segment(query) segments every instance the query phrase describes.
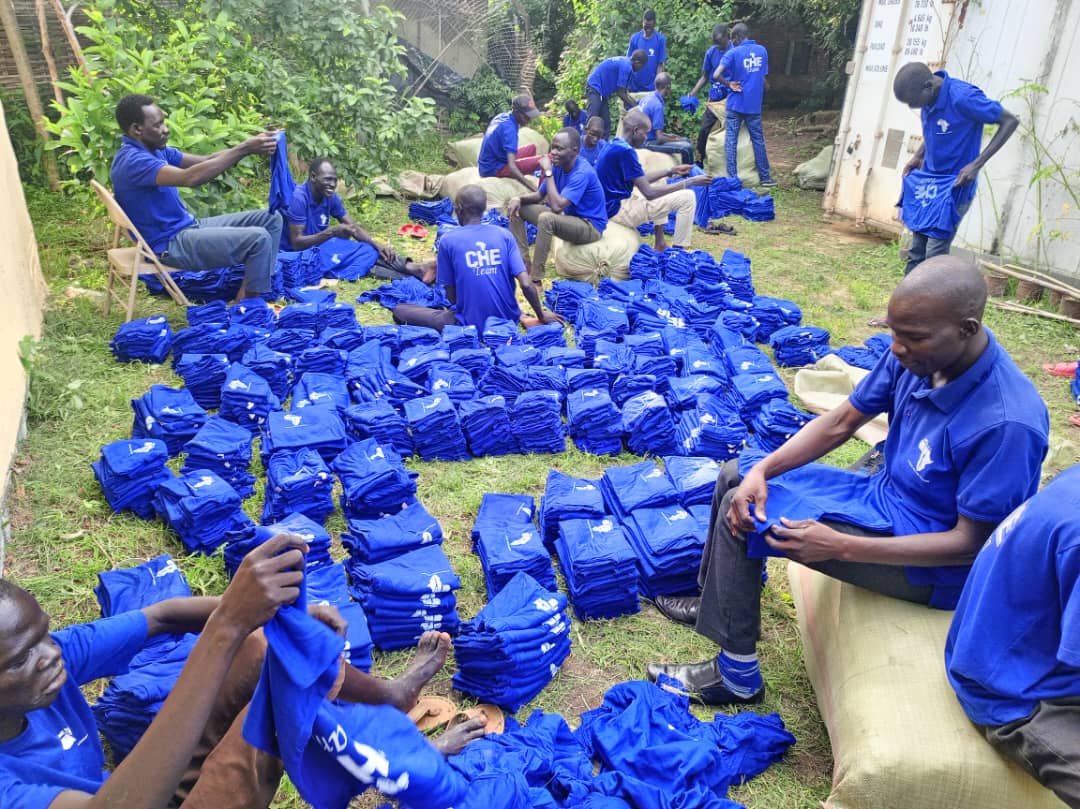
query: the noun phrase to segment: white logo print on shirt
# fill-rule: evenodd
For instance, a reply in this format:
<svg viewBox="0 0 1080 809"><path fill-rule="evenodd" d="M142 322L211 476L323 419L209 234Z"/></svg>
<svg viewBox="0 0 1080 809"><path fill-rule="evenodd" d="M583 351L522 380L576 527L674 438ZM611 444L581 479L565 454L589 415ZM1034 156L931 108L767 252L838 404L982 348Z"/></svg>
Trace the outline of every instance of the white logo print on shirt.
<svg viewBox="0 0 1080 809"><path fill-rule="evenodd" d="M908 465L915 473L918 478L925 483L930 482L921 474L933 461L929 439L923 438L918 445L919 453L918 457L914 463L909 460Z"/></svg>
<svg viewBox="0 0 1080 809"><path fill-rule="evenodd" d="M950 128L950 123L946 120L940 117L936 122L940 134L947 134Z"/></svg>
<svg viewBox="0 0 1080 809"><path fill-rule="evenodd" d="M66 751L85 742L88 737L86 734L80 739L76 739L70 727L65 727L57 733L57 737L61 745L62 749Z"/></svg>

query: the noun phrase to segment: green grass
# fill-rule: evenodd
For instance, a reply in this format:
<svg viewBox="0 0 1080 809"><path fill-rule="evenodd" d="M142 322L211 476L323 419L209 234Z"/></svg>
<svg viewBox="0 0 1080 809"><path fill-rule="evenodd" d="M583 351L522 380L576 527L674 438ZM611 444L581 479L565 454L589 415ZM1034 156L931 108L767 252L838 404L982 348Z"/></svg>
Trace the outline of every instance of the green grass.
<svg viewBox="0 0 1080 809"><path fill-rule="evenodd" d="M98 300L63 295L71 284L96 291L104 288L106 233L102 216L49 193L27 189L45 275L52 292L42 341L31 350L30 430L15 464L10 508L14 535L6 559L7 575L33 591L58 624L95 618L98 609L92 592L98 570L130 564L165 551L181 557L181 544L158 523L110 513L89 468L104 443L130 435L132 413L128 403L155 383L180 384L168 366L118 365L106 347L123 315L102 316ZM864 324L883 310L890 291L902 275L895 244L857 235L823 221L818 194L783 187L776 192L778 219L770 223L735 222L737 237L695 235L695 246L719 253L730 246L752 257L757 291L797 301L804 310L804 321L831 329L834 345L857 344L874 331ZM805 672L783 565L773 561L765 594L762 662L769 693L761 711L778 712L799 740L785 760L731 795L752 809L812 809L828 795L831 773L829 744ZM492 490L540 495L548 468L595 478L608 465L635 461L631 455L602 460L572 449L557 456L514 456L457 463L408 463L420 473L419 496L444 527L446 548L463 583L459 611L467 619L482 607L484 590L479 562L469 551L469 533L482 493ZM642 676L645 663L653 659L698 660L714 653L714 646L690 630L667 622L647 605L639 614L609 621L573 622L573 653L556 679L519 717L537 707L564 714L573 724L580 712L595 706L608 686ZM1077 451L1066 418L1075 409L1065 380L1050 377L1037 368L1041 362L1076 358L1080 342L1072 326L990 309L986 321L1036 384L1050 408L1057 454L1047 466L1047 474L1077 462ZM383 200L354 213L376 236L416 259L431 255L431 237L421 243L396 236L397 226L407 221L404 203ZM184 558L181 563L196 592L218 593L226 584L220 559ZM165 312L175 329L184 326L184 313L167 301L140 296L136 316ZM430 171L441 164L441 143L432 136L417 148L418 164ZM375 672L390 675L404 667L408 654L377 654ZM855 440L828 458L843 467L861 455L866 446ZM389 323L388 312L375 304L357 306L361 322ZM350 301L377 282L367 280L338 286L338 300ZM436 693L449 693L449 667L431 686ZM278 806L301 806L294 793L284 788ZM262 510L259 493L244 505L252 517ZM335 534L343 527L339 514L328 525Z"/></svg>

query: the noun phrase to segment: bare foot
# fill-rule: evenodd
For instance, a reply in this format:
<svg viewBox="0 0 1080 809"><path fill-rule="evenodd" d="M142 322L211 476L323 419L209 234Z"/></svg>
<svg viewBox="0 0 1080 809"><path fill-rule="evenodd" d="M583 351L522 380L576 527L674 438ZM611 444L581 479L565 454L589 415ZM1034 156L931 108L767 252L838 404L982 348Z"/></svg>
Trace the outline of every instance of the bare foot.
<svg viewBox="0 0 1080 809"><path fill-rule="evenodd" d="M422 265L423 269L422 270L421 279L423 283L430 286L435 282L437 274L436 266L434 262L429 262Z"/></svg>
<svg viewBox="0 0 1080 809"><path fill-rule="evenodd" d="M665 238L656 238L654 242L654 250L657 252L661 252L667 249L667 244ZM658 229L657 230L658 233L663 232Z"/></svg>
<svg viewBox="0 0 1080 809"><path fill-rule="evenodd" d="M402 674L392 680L389 685L394 694L391 704L406 712L415 706L421 690L444 665L452 644L450 636L444 632L429 631L424 633L419 640L413 660Z"/></svg>
<svg viewBox="0 0 1080 809"><path fill-rule="evenodd" d="M454 755L461 752L468 744L484 736L485 722L483 718L473 718L454 727L432 741L433 746L445 755Z"/></svg>

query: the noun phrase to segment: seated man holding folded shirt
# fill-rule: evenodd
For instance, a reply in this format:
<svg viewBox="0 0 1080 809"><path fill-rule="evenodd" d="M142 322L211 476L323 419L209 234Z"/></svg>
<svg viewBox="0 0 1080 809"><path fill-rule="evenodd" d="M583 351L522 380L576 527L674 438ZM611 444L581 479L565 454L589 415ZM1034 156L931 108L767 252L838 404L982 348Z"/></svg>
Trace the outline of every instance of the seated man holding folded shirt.
<svg viewBox="0 0 1080 809"><path fill-rule="evenodd" d="M519 129L540 115L532 97L526 93L513 97L510 111L497 114L490 122L483 137L478 157L478 169L481 177L508 177L516 180L530 191L537 184L531 176L536 170L540 161L535 144L529 144L519 148Z"/></svg>
<svg viewBox="0 0 1080 809"><path fill-rule="evenodd" d="M944 255L927 261L898 284L888 306L888 323L893 333L892 347L842 404L813 420L782 446L740 474L734 461L725 466L714 493L712 518L699 573L700 598L660 597L656 606L669 617L688 624L721 646L719 657L695 665L648 664L651 680L663 673L681 680L695 700L711 705L759 703L765 692L757 659L763 558L751 558L751 548L787 556L835 578L899 599L943 609L954 609L974 557L999 522L1037 490L1048 441L1048 413L1036 389L981 322L986 299L985 281L976 266ZM883 471L870 476L812 463L842 444L874 416L887 412L890 418Z"/></svg>

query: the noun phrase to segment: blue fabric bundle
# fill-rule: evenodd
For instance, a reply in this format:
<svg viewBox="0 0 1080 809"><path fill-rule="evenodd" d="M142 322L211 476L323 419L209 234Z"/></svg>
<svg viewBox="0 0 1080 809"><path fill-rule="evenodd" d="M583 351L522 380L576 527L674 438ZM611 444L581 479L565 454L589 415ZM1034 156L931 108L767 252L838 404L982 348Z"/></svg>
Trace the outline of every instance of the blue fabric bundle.
<svg viewBox="0 0 1080 809"><path fill-rule="evenodd" d="M365 341L374 341L389 349L392 356L397 354L399 342L399 326L388 324L387 325L365 326Z"/></svg>
<svg viewBox="0 0 1080 809"><path fill-rule="evenodd" d="M318 248L301 251L294 251L278 250L276 266L281 278L281 283L284 288L301 288L318 284L323 274Z"/></svg>
<svg viewBox="0 0 1080 809"><path fill-rule="evenodd" d="M555 280L545 292L544 299L550 309L573 323L576 318L581 301L594 296L595 292L593 285L587 282Z"/></svg>
<svg viewBox="0 0 1080 809"><path fill-rule="evenodd" d="M751 422L760 408L770 399L776 398L787 399L788 392L783 382L775 372L766 373L738 374L732 377L728 393L728 403L732 409L736 410L745 423Z"/></svg>
<svg viewBox="0 0 1080 809"><path fill-rule="evenodd" d="M542 540L541 534L532 522L535 509L532 497L516 495L501 495L488 493L483 496L477 518L472 529L473 551L480 557L489 601L519 572L527 573L542 587L549 590L557 590L557 583L550 555Z"/></svg>
<svg viewBox="0 0 1080 809"><path fill-rule="evenodd" d="M565 519L559 522L555 545L576 617L581 620L609 618L636 613L640 610L636 569L636 556L623 531L611 517L596 517L588 519Z"/></svg>
<svg viewBox="0 0 1080 809"><path fill-rule="evenodd" d="M622 406L622 427L630 451L638 455L661 455L675 452L675 426L672 415L663 397L651 390L632 397Z"/></svg>
<svg viewBox="0 0 1080 809"><path fill-rule="evenodd" d="M550 469L546 480L545 491L540 504L539 523L545 544L551 549L559 533L559 525L562 520L602 517L607 513L598 480L571 477L555 469Z"/></svg>
<svg viewBox="0 0 1080 809"><path fill-rule="evenodd" d="M741 211L742 216L751 221L771 221L775 219L775 206L773 196L766 194L760 196L754 195L750 192L744 199Z"/></svg>
<svg viewBox="0 0 1080 809"><path fill-rule="evenodd" d="M668 390L665 395L672 409L680 412L692 409L696 407L700 396L718 394L722 393L725 389L725 383L716 377L703 374L695 374L687 376L673 377L668 380Z"/></svg>
<svg viewBox="0 0 1080 809"><path fill-rule="evenodd" d="M669 386L669 379L678 373L678 365L674 357L667 355L659 356L635 355L635 369L636 375L649 375L656 379L656 391L665 394Z"/></svg>
<svg viewBox="0 0 1080 809"><path fill-rule="evenodd" d="M724 357L726 365L732 375L742 374L769 373L774 370L772 364L767 355L755 346L749 344L744 346L726 351Z"/></svg>
<svg viewBox="0 0 1080 809"><path fill-rule="evenodd" d="M173 370L184 380L186 389L190 391L193 398L202 408L213 409L220 408L221 388L224 383L230 364L228 357L224 354L188 354L181 355Z"/></svg>
<svg viewBox="0 0 1080 809"><path fill-rule="evenodd" d="M663 279L666 283L684 286L692 282L695 265L691 254L680 248L672 247L661 252L660 260L663 270Z"/></svg>
<svg viewBox="0 0 1080 809"><path fill-rule="evenodd" d="M616 406L621 409L630 398L646 392L656 392L660 384L655 375L634 373L630 374L622 374L616 377L611 386L611 396Z"/></svg>
<svg viewBox="0 0 1080 809"><path fill-rule="evenodd" d="M362 327L354 326L340 328L329 326L321 330L318 338L320 344L333 349L341 350L347 353L360 346L366 338Z"/></svg>
<svg viewBox="0 0 1080 809"><path fill-rule="evenodd" d="M613 341L629 332L629 323L625 307L613 302L596 298L583 300L579 307L575 323L575 331L590 330L600 334L610 334Z"/></svg>
<svg viewBox="0 0 1080 809"><path fill-rule="evenodd" d="M94 475L101 486L106 499L114 513L129 509L143 519L151 519L155 513L152 501L158 485L173 475L166 465L168 454L164 441L152 439L123 439L104 445L101 450L101 459L90 464Z"/></svg>
<svg viewBox="0 0 1080 809"><path fill-rule="evenodd" d="M310 304L320 305L326 303L332 303L336 298L336 293L332 291L324 289L308 287L289 287L285 289L284 299L291 303ZM309 248L311 250L316 252L319 248Z"/></svg>
<svg viewBox="0 0 1080 809"><path fill-rule="evenodd" d="M609 393L611 384L610 376L606 372L596 369L572 368L567 370L566 375L568 393L586 389L597 388Z"/></svg>
<svg viewBox="0 0 1080 809"><path fill-rule="evenodd" d="M721 461L735 457L741 451L747 435L747 429L740 415L731 409L726 402L716 395L704 395L699 397L695 407L683 413L676 427L676 440L679 454L690 456L697 455L711 457Z"/></svg>
<svg viewBox="0 0 1080 809"><path fill-rule="evenodd" d="M147 393L131 402L134 413L132 439L155 438L164 442L170 457L176 456L186 442L191 439L207 419L207 412L198 405L188 390L179 390L163 385L153 385Z"/></svg>
<svg viewBox="0 0 1080 809"><path fill-rule="evenodd" d="M214 416L209 418L184 448L186 455L181 473L185 474L198 469L209 469L231 485L243 500L253 494L255 478L249 471L252 454L252 436L250 432L220 416Z"/></svg>
<svg viewBox="0 0 1080 809"><path fill-rule="evenodd" d="M367 275L378 259L380 254L375 246L366 242L358 242L333 236L313 250L318 259L319 277L333 278L349 281L355 281ZM318 283L318 277L311 283Z"/></svg>
<svg viewBox="0 0 1080 809"><path fill-rule="evenodd" d="M360 604L351 600L348 589L348 579L344 564L340 562L306 569L305 576L308 604L325 604L335 607L347 623L344 651L351 666L366 672L371 670L373 644L367 619Z"/></svg>
<svg viewBox="0 0 1080 809"><path fill-rule="evenodd" d="M503 366L530 366L542 362L542 356L540 350L534 346L523 344L515 344L511 345L502 345L494 347L494 354L496 363Z"/></svg>
<svg viewBox="0 0 1080 809"><path fill-rule="evenodd" d="M436 201L415 201L410 203L408 207L408 216L410 220L429 225L447 222L457 224L452 198L445 197Z"/></svg>
<svg viewBox="0 0 1080 809"><path fill-rule="evenodd" d="M552 347L544 349L542 353L542 362L546 365L565 369L584 368L587 358L585 352L577 348Z"/></svg>
<svg viewBox="0 0 1080 809"><path fill-rule="evenodd" d="M696 114L700 106L700 101L695 95L683 95L685 96L680 96L679 101L680 106L683 111L692 114Z"/></svg>
<svg viewBox="0 0 1080 809"><path fill-rule="evenodd" d="M654 280L661 277L661 267L658 254L646 244L642 244L637 251L631 258L629 264L629 275L631 279L642 281Z"/></svg>
<svg viewBox="0 0 1080 809"><path fill-rule="evenodd" d="M553 323L536 325L526 329L525 334L525 344L541 349L556 347L566 347L565 328L562 323Z"/></svg>
<svg viewBox="0 0 1080 809"><path fill-rule="evenodd" d="M208 354L217 353L228 354L227 348L222 345L222 340L228 332L228 326L220 326L211 322L203 322L185 329L180 330L174 333L172 346L174 367L184 354Z"/></svg>
<svg viewBox="0 0 1080 809"><path fill-rule="evenodd" d="M260 453L264 467L275 452L282 450L293 450L308 447L318 452L324 461L331 461L348 445L348 439L342 421L335 409L326 407L308 407L296 412L273 411L269 414L264 425Z"/></svg>
<svg viewBox="0 0 1080 809"><path fill-rule="evenodd" d="M610 278L602 278L597 286L597 295L602 298L610 299L625 305L632 301L645 295L642 282L635 280L617 280ZM647 245L641 245L641 247L651 250Z"/></svg>
<svg viewBox="0 0 1080 809"><path fill-rule="evenodd" d="M197 271L180 271L169 274L190 301L200 303L216 300L229 300L234 298L243 280L244 270L243 264ZM159 278L154 274L140 274L139 278L146 286L149 293L155 296L164 296L168 294L165 290Z"/></svg>
<svg viewBox="0 0 1080 809"><path fill-rule="evenodd" d="M407 349L420 347L437 348L445 348L441 334L435 329L429 327L413 325L403 325L398 327L398 356L400 357Z"/></svg>
<svg viewBox="0 0 1080 809"><path fill-rule="evenodd" d="M250 545L238 554L233 548L235 542L226 547L226 557L231 555L235 564L230 572L230 576L248 552L279 534L285 533L299 536L309 546L305 558L305 570L309 572L332 564L330 553L331 540L330 536L320 523L313 520L301 512L294 512L272 523L256 527ZM226 564L229 568L228 558Z"/></svg>
<svg viewBox="0 0 1080 809"><path fill-rule="evenodd" d="M375 645L385 651L412 647L424 631L443 631L456 635L460 622L457 614L455 593L460 587L460 582L441 546L430 544L419 549L399 555L380 563L366 565L352 559L345 562L351 582L350 593L364 606Z"/></svg>
<svg viewBox="0 0 1080 809"><path fill-rule="evenodd" d="M376 564L432 544L443 544L443 532L438 522L426 509L420 501L414 498L395 514L384 515L377 518L350 518L347 522L347 530L341 533L341 542L352 558L363 564Z"/></svg>
<svg viewBox="0 0 1080 809"><path fill-rule="evenodd" d="M288 396L291 384L291 376L292 360L289 354L274 350L266 344L257 344L246 352L241 361L243 365L266 381L272 393L282 401ZM222 374L222 384L224 381L224 374Z"/></svg>
<svg viewBox="0 0 1080 809"><path fill-rule="evenodd" d="M426 395L427 391L400 372L390 362L390 350L376 341L367 341L349 354L345 374L352 392L358 402L384 400L395 406L399 406L412 399Z"/></svg>
<svg viewBox="0 0 1080 809"><path fill-rule="evenodd" d="M770 346L774 349L774 355L778 364L783 367L789 367L809 365L832 351L829 346L830 334L827 330L811 326L787 326L775 331L769 339Z"/></svg>
<svg viewBox="0 0 1080 809"><path fill-rule="evenodd" d="M276 327L276 318L275 311L268 306L266 302L258 299L247 299L233 305L228 308L229 323L232 324L253 326L269 330Z"/></svg>
<svg viewBox="0 0 1080 809"><path fill-rule="evenodd" d="M230 322L230 307L222 300L215 300L202 305L189 305L186 309L186 317L189 327L193 327L208 324L212 325L218 328L227 328Z"/></svg>
<svg viewBox="0 0 1080 809"><path fill-rule="evenodd" d="M741 181L736 177L716 177L706 190L707 205L703 206L707 213L706 219L722 218L733 213L739 213L742 207L741 191L742 187Z"/></svg>
<svg viewBox="0 0 1080 809"><path fill-rule="evenodd" d="M892 339L888 333L878 333L866 339L863 346L845 346L834 351L838 356L850 365L868 370L872 370L882 355L890 350Z"/></svg>
<svg viewBox="0 0 1080 809"><path fill-rule="evenodd" d="M747 311L728 310L723 312L720 316L720 321L726 329L737 332L744 336L747 340L751 340L758 331L759 325L756 319Z"/></svg>
<svg viewBox="0 0 1080 809"><path fill-rule="evenodd" d="M622 521L628 540L637 554L640 579L639 590L649 599L664 594L696 593L698 572L705 541L706 528L700 525L689 511L677 503L671 505L638 508Z"/></svg>
<svg viewBox="0 0 1080 809"><path fill-rule="evenodd" d="M265 346L273 351L283 353L291 357L299 354L306 348L316 341L317 335L315 331L310 329L279 328L271 333L265 342Z"/></svg>
<svg viewBox="0 0 1080 809"><path fill-rule="evenodd" d="M684 376L703 375L711 376L722 381L726 380L729 376L727 368L723 361L719 359L713 351L702 345L689 344L684 355L682 372Z"/></svg>
<svg viewBox="0 0 1080 809"><path fill-rule="evenodd" d="M451 354L451 362L467 369L477 382L493 363L493 357L490 349L482 347L472 349L456 349Z"/></svg>
<svg viewBox="0 0 1080 809"><path fill-rule="evenodd" d="M637 509L667 506L678 503L678 494L660 467L650 460L627 466L606 468L600 482L600 486L608 512L616 515L622 520Z"/></svg>
<svg viewBox="0 0 1080 809"><path fill-rule="evenodd" d="M592 362L592 367L607 372L613 380L619 374L632 372L634 364L634 356L632 350L623 343L605 339L598 339L594 346Z"/></svg>
<svg viewBox="0 0 1080 809"><path fill-rule="evenodd" d="M411 400L405 403L405 416L408 421L416 451L422 460L443 460L448 461L468 459L469 455L457 413L449 397L445 395L434 395Z"/></svg>
<svg viewBox="0 0 1080 809"><path fill-rule="evenodd" d="M728 249L722 255L719 263L723 281L729 286L733 295L742 300L751 302L755 293L752 283L751 272L751 263L749 258L739 252Z"/></svg>
<svg viewBox="0 0 1080 809"><path fill-rule="evenodd" d="M644 332L662 330L669 327L679 330L685 330L686 324L670 311L670 305L667 301L655 296L650 296L646 298L632 300L626 307L629 320L634 331L639 333Z"/></svg>
<svg viewBox="0 0 1080 809"><path fill-rule="evenodd" d="M294 377L298 380L302 375L309 372L322 373L343 376L348 357L347 352L324 345L315 345L303 349L298 355L294 355L293 366Z"/></svg>
<svg viewBox="0 0 1080 809"><path fill-rule="evenodd" d="M721 470L721 465L710 457L691 456L683 457L675 455L663 457L665 473L679 494L679 502L685 507L702 504L711 504L717 478Z"/></svg>
<svg viewBox="0 0 1080 809"><path fill-rule="evenodd" d="M334 478L320 454L313 449L302 446L296 449L279 450L273 454L266 466L266 478L264 508L262 515L262 523L270 523L283 519L294 512L301 513L322 525L328 515L334 511L332 496Z"/></svg>
<svg viewBox="0 0 1080 809"><path fill-rule="evenodd" d="M695 250L692 254L695 264L695 270L694 277L696 286L709 287L720 285L723 279L722 271L719 264L711 254L703 250Z"/></svg>
<svg viewBox="0 0 1080 809"><path fill-rule="evenodd" d="M415 476L405 469L400 457L390 449L382 446L374 439L369 438L352 444L334 460L330 467L340 480L342 487L341 502L343 513L347 519L377 517L383 514L395 513L414 497L416 490Z"/></svg>
<svg viewBox="0 0 1080 809"><path fill-rule="evenodd" d="M241 364L237 362L231 365L221 390L220 416L243 427L253 434L257 432L266 424L268 413L281 409L281 403L271 390L266 380Z"/></svg>
<svg viewBox="0 0 1080 809"><path fill-rule="evenodd" d="M416 346L402 349L397 367L398 371L405 375L416 384L422 384L432 367L450 362L450 353L443 347Z"/></svg>
<svg viewBox="0 0 1080 809"><path fill-rule="evenodd" d="M155 364L160 364L166 359L171 349L173 337L172 330L164 316L154 316L130 321L121 325L110 342L110 349L117 360L123 362L137 361Z"/></svg>
<svg viewBox="0 0 1080 809"><path fill-rule="evenodd" d="M561 593L546 590L525 573L517 573L473 620L463 624L455 643L455 654L458 670L453 677L454 687L483 701L495 704L512 713L534 698L552 679L570 652L569 621L565 613L567 601Z"/></svg>
<svg viewBox="0 0 1080 809"><path fill-rule="evenodd" d="M480 348L479 331L475 325L463 325L451 324L444 327L442 334L442 342L451 353L464 349L476 349Z"/></svg>
<svg viewBox="0 0 1080 809"><path fill-rule="evenodd" d="M347 384L343 378L339 375L309 371L302 376L293 391L292 407L294 411L313 406L325 406L335 408L341 413L350 406L351 400Z"/></svg>
<svg viewBox="0 0 1080 809"><path fill-rule="evenodd" d="M786 399L770 399L756 414L751 425L754 434L749 443L767 453L779 448L788 439L815 417L798 410Z"/></svg>
<svg viewBox="0 0 1080 809"><path fill-rule="evenodd" d="M459 406L459 415L461 427L467 441L470 453L475 457L504 455L518 452L518 447L511 426L504 396L484 396L461 402Z"/></svg>
<svg viewBox="0 0 1080 809"><path fill-rule="evenodd" d="M486 319L480 337L482 345L494 350L499 347L524 343L518 324L513 321L491 316Z"/></svg>
<svg viewBox="0 0 1080 809"><path fill-rule="evenodd" d="M554 367L534 365L528 368L526 373L527 383L530 389L553 390L560 394L560 399L564 399L568 392L568 388L565 369L560 367Z"/></svg>
<svg viewBox="0 0 1080 809"><path fill-rule="evenodd" d="M740 332L729 329L724 325L722 315L715 320L708 339L713 350L718 356L722 356L735 349L752 345Z"/></svg>
<svg viewBox="0 0 1080 809"><path fill-rule="evenodd" d="M404 418L386 402L378 401L364 403L347 407L341 414L348 435L354 440L373 438L379 443L388 447L404 458L413 455L413 443Z"/></svg>
<svg viewBox="0 0 1080 809"><path fill-rule="evenodd" d="M480 394L502 396L512 399L529 389L528 380L528 366L510 366L492 365L483 374L479 380L477 387Z"/></svg>
<svg viewBox="0 0 1080 809"><path fill-rule="evenodd" d="M567 397L567 430L576 447L582 451L597 455L615 455L622 451L622 427L620 414L606 389L593 387L574 390Z"/></svg>
<svg viewBox="0 0 1080 809"><path fill-rule="evenodd" d="M240 529L251 523L241 509L241 498L231 486L210 470L203 469L190 471L162 482L154 495L154 506L159 516L180 538L188 552L209 555L223 543L228 532Z"/></svg>
<svg viewBox="0 0 1080 809"><path fill-rule="evenodd" d="M561 416L561 396L555 391L547 390L525 391L518 395L509 411L510 422L520 450L523 454L538 453L556 453L565 451L565 431Z"/></svg>
<svg viewBox="0 0 1080 809"><path fill-rule="evenodd" d="M389 310L401 303L409 303L432 308L450 308L451 305L443 287L439 286L428 287L419 279L412 276L395 280L374 289L365 292L357 297L357 302L364 303L375 301Z"/></svg>
<svg viewBox="0 0 1080 809"><path fill-rule="evenodd" d="M767 342L772 334L783 326L796 326L800 324L802 315L801 310L797 305L790 301L758 295L754 295L753 304L748 313L758 321L758 327L751 339L759 343Z"/></svg>

